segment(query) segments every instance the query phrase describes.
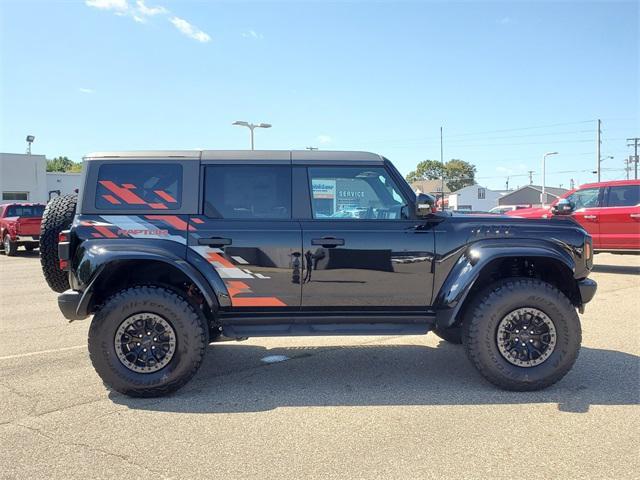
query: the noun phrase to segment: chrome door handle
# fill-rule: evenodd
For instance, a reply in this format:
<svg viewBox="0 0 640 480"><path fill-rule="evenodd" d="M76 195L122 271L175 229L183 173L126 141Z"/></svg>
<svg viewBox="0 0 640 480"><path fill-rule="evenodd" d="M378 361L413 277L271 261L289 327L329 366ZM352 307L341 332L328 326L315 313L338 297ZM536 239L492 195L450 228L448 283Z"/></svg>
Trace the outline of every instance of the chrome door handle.
<svg viewBox="0 0 640 480"><path fill-rule="evenodd" d="M597 218L597 216L595 215L585 215L584 218L590 220L596 220Z"/></svg>
<svg viewBox="0 0 640 480"><path fill-rule="evenodd" d="M220 247L227 246L232 244L232 239L228 238L214 237L209 238L198 238L198 245L206 245L212 247Z"/></svg>
<svg viewBox="0 0 640 480"><path fill-rule="evenodd" d="M640 218L640 213L634 213L630 214L630 217L634 219Z"/></svg>

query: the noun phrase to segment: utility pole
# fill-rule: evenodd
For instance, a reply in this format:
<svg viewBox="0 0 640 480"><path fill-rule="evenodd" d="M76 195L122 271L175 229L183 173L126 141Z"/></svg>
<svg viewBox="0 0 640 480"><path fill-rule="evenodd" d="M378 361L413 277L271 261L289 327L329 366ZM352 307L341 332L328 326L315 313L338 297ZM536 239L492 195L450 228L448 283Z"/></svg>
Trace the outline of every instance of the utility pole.
<svg viewBox="0 0 640 480"><path fill-rule="evenodd" d="M637 181L638 177L638 160L639 162L638 153L638 144L640 140L640 138L636 137L632 138L625 139L629 142L633 142L634 150L634 177ZM633 144L629 143L628 142L627 146L631 146Z"/></svg>
<svg viewBox="0 0 640 480"><path fill-rule="evenodd" d="M633 160L633 158L631 155L626 159L624 160L625 164L626 180L629 180L629 176L631 169L630 163L631 164Z"/></svg>
<svg viewBox="0 0 640 480"><path fill-rule="evenodd" d="M507 176L506 179L505 190L507 190L508 192L509 188L509 176Z"/></svg>
<svg viewBox="0 0 640 480"><path fill-rule="evenodd" d="M446 210L445 209L445 196L444 198L445 193L444 191L445 181L444 177L445 173L445 167L443 153L443 128L441 125L440 130L440 148L441 152L440 152L442 171L441 191L442 193L442 211Z"/></svg>
<svg viewBox="0 0 640 480"><path fill-rule="evenodd" d="M575 186L575 182L573 178L571 178L570 181L570 190L574 190Z"/></svg>
<svg viewBox="0 0 640 480"><path fill-rule="evenodd" d="M601 182L601 125L601 121L599 118L597 121L597 131L596 150L597 170L596 168L597 176L597 182Z"/></svg>
<svg viewBox="0 0 640 480"><path fill-rule="evenodd" d="M530 170L529 172L528 170L529 178L529 184L532 185L533 183L533 175L534 171Z"/></svg>

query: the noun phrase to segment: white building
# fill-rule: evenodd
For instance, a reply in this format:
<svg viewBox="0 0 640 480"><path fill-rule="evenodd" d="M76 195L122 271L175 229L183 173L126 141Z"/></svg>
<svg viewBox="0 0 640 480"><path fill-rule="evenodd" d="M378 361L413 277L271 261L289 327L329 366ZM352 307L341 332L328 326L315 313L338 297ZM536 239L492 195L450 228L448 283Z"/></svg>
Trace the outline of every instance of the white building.
<svg viewBox="0 0 640 480"><path fill-rule="evenodd" d="M71 193L80 188L81 174L77 173L46 172L46 159L44 155L15 154L9 153L0 153L0 203L21 202L45 203L53 196L60 194Z"/></svg>
<svg viewBox="0 0 640 480"><path fill-rule="evenodd" d="M498 200L503 194L489 189L480 185L475 184L463 188L455 192L451 193L448 197L448 208L452 210L466 210L487 212L492 208L498 205Z"/></svg>

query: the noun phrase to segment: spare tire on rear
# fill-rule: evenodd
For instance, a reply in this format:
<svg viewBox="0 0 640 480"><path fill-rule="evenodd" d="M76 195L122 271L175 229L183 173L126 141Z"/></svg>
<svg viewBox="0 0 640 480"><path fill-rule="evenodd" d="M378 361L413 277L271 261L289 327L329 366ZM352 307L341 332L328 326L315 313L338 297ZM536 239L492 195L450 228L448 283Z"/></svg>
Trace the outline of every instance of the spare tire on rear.
<svg viewBox="0 0 640 480"><path fill-rule="evenodd" d="M42 219L40 237L40 259L44 276L51 289L57 292L62 292L70 288L67 273L59 268L58 245L58 236L61 231L69 228L73 220L76 210L77 198L77 194L68 194L56 197L49 201L44 211Z"/></svg>

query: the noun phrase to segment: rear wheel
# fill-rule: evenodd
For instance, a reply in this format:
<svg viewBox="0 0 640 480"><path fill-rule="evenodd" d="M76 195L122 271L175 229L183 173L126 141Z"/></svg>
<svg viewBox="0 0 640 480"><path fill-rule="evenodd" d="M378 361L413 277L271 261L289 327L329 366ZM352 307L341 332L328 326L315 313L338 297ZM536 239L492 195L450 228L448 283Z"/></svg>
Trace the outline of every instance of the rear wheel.
<svg viewBox="0 0 640 480"><path fill-rule="evenodd" d="M56 197L48 202L43 214L41 226L40 241L40 260L44 276L51 289L60 293L70 288L67 273L59 268L58 245L58 236L61 231L68 229L72 222L75 214L77 199L77 195L73 194L69 194Z"/></svg>
<svg viewBox="0 0 640 480"><path fill-rule="evenodd" d="M11 241L10 237L7 233L3 239L3 243L4 251L6 256L15 256L17 252L18 247L16 242Z"/></svg>
<svg viewBox="0 0 640 480"><path fill-rule="evenodd" d="M578 356L581 340L581 327L575 308L564 294L552 285L536 279L509 279L494 284L482 293L471 307L463 325L462 339L471 362L486 379L503 389L523 391L543 389L558 381L570 370Z"/></svg>
<svg viewBox="0 0 640 480"><path fill-rule="evenodd" d="M96 371L107 386L123 394L138 397L153 397L165 395L178 389L190 380L200 366L208 340L205 320L184 297L168 289L148 286L142 286L123 290L111 297L94 317L90 327L88 340L90 357Z"/></svg>

